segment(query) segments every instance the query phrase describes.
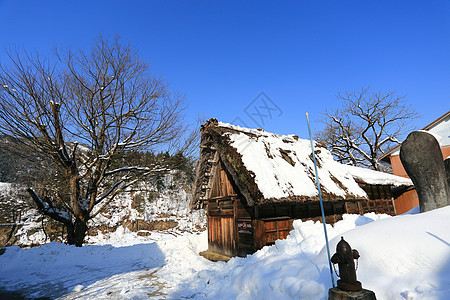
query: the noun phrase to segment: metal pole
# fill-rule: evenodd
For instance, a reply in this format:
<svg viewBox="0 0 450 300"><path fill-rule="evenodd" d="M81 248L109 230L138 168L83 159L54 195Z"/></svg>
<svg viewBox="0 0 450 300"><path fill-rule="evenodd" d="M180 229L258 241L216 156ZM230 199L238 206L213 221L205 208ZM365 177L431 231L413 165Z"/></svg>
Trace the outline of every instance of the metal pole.
<svg viewBox="0 0 450 300"><path fill-rule="evenodd" d="M328 260L329 265L332 284L333 288L335 287L334 277L333 274L331 260L330 256L330 252L327 233L326 227L325 216L322 198L319 179L315 154L310 125L308 113L306 113L306 117L307 121L309 134L310 138L312 153L314 163L317 186L319 195L321 212L322 216L322 220L324 231L326 244Z"/></svg>

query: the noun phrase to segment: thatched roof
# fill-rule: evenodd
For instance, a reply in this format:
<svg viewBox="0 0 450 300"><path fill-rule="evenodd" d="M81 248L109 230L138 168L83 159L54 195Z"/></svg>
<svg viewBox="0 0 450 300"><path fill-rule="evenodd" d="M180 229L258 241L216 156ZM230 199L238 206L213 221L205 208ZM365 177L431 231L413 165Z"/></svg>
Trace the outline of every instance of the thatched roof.
<svg viewBox="0 0 450 300"><path fill-rule="evenodd" d="M309 140L300 139L293 135L280 135L267 132L261 129L250 129L219 122L215 119L209 119L201 129L201 144L200 157L195 176L191 208L202 207L202 200L208 199L211 188L213 169L220 158L226 170L231 176L235 184L250 206L273 202L317 201L319 197L315 176L312 154ZM367 195L359 186L348 171L333 159L331 153L323 146L315 141L315 150L323 201L366 199Z"/></svg>
<svg viewBox="0 0 450 300"><path fill-rule="evenodd" d="M393 187L408 186L413 186L411 179L399 176L370 169L357 167L348 165L342 165L352 176L355 180L372 185L388 185Z"/></svg>

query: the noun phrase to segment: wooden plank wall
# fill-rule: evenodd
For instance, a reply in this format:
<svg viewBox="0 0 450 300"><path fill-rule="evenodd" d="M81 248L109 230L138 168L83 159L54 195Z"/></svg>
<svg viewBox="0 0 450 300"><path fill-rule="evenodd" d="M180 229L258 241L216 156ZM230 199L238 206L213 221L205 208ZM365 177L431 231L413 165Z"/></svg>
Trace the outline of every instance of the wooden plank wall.
<svg viewBox="0 0 450 300"><path fill-rule="evenodd" d="M310 219L321 216L320 203L317 201L309 201L311 202L295 203L289 203L269 204L258 206L256 209L256 218L260 219L275 218L283 217L295 219L300 219L305 220ZM345 210L344 201L335 201L333 202L324 202L324 211L326 216L341 215L346 212Z"/></svg>
<svg viewBox="0 0 450 300"><path fill-rule="evenodd" d="M209 251L230 256L235 256L237 252L236 224L236 220L234 212L234 207L235 197L225 197L220 199L210 199L208 202L208 237Z"/></svg>
<svg viewBox="0 0 450 300"><path fill-rule="evenodd" d="M210 193L210 198L224 197L225 196L236 195L236 193L235 188L234 188L230 177L226 172L223 167L223 165L220 160L216 169L216 173L214 175L211 194Z"/></svg>
<svg viewBox="0 0 450 300"><path fill-rule="evenodd" d="M320 205L317 201L312 202L296 203L289 203L267 204L255 208L256 219L254 220L255 234L255 250L260 249L266 245L271 245L278 239L285 239L293 228L293 221L296 219L322 221ZM334 202L324 202L324 211L326 215L326 223L333 224L342 218L342 214L345 213L345 207L344 202L340 201Z"/></svg>
<svg viewBox="0 0 450 300"><path fill-rule="evenodd" d="M234 234L234 216L209 216L208 221L208 227L209 251L225 255L232 256L236 255L236 248L237 250L235 239L233 238Z"/></svg>
<svg viewBox="0 0 450 300"><path fill-rule="evenodd" d="M254 220L256 230L255 231L256 249L260 249L265 246L274 244L277 239L285 239L293 228L293 223L294 219L290 218L289 219L259 220Z"/></svg>
<svg viewBox="0 0 450 300"><path fill-rule="evenodd" d="M367 200L352 202L346 202L345 204L347 213L356 214L364 214L369 212L382 213L392 215L396 215L394 204L392 199L379 199L375 200Z"/></svg>
<svg viewBox="0 0 450 300"><path fill-rule="evenodd" d="M238 199L234 187L221 162L219 161L218 166L214 175L211 194L211 198L208 201L207 211L208 219L208 249L213 252L225 255L232 256L237 255L238 249L237 224L236 209L236 199Z"/></svg>
<svg viewBox="0 0 450 300"><path fill-rule="evenodd" d="M392 215L396 215L396 213L391 186L387 185L371 185L364 183L359 182L360 187L366 192L369 198L368 200L359 201L352 204L347 201L346 207L348 213L355 213L362 214L370 212L381 213Z"/></svg>

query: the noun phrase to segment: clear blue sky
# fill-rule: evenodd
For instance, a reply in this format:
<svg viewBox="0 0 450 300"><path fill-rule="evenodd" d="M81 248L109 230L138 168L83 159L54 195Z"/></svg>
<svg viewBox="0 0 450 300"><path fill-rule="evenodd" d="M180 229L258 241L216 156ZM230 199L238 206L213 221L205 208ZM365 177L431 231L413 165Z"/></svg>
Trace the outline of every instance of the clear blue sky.
<svg viewBox="0 0 450 300"><path fill-rule="evenodd" d="M285 134L294 133L304 138L308 137L305 116L308 111L312 121L316 121L324 109L336 107L336 92L370 86L376 90L395 90L402 95L424 116L413 124L420 129L450 109L450 1L208 1L46 1L0 0L0 22L2 30L0 42L0 60L4 59L4 49L12 45L17 45L47 53L53 44L67 44L77 47L86 47L99 33L110 37L117 33L140 50L141 57L149 63L155 73L163 76L172 88L184 93L189 103L187 118L192 122L198 114L228 122L239 118L250 127L259 127L257 123L269 131ZM266 117L263 124L252 119L244 112L247 106L252 110L252 102L263 90L272 100L272 119ZM321 129L321 124L313 122L313 129Z"/></svg>

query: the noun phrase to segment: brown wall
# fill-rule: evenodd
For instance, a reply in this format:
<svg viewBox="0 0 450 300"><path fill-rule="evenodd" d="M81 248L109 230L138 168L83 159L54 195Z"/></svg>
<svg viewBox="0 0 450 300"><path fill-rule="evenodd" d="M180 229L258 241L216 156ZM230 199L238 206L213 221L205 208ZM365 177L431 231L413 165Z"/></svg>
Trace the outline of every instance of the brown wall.
<svg viewBox="0 0 450 300"><path fill-rule="evenodd" d="M395 195L395 199L394 201L397 213L397 214L401 214L406 212L419 205L418 195L413 187L412 189L404 192L398 195Z"/></svg>
<svg viewBox="0 0 450 300"><path fill-rule="evenodd" d="M398 155L392 156L391 154L390 159L390 160L394 176L395 175L404 177L409 178L401 163L400 156ZM444 159L449 156L450 156L450 146L446 146L441 148L442 154Z"/></svg>
<svg viewBox="0 0 450 300"><path fill-rule="evenodd" d="M419 205L418 196L414 188L400 195L395 195L395 203L397 214L400 214L406 212ZM394 156L390 156L391 166L392 166L393 174L399 176L409 178L405 170L402 165L399 154ZM450 146L446 146L441 148L442 154L444 159L450 155Z"/></svg>
<svg viewBox="0 0 450 300"><path fill-rule="evenodd" d="M450 146L446 146L442 148L441 148L443 155L444 161L449 155L450 157Z"/></svg>
<svg viewBox="0 0 450 300"><path fill-rule="evenodd" d="M402 165L399 154L394 156L390 156L390 160L394 176L395 175L404 177L409 178L405 170Z"/></svg>
<svg viewBox="0 0 450 300"><path fill-rule="evenodd" d="M228 196L236 195L235 189L233 186L231 177L226 172L223 167L223 163L219 162L214 175L214 180L212 186L212 190L210 196L210 198L212 198Z"/></svg>
<svg viewBox="0 0 450 300"><path fill-rule="evenodd" d="M236 199L237 197L235 190L228 175L224 169L222 164L220 161L214 175L214 180L212 186L211 197L208 201L207 211L208 219L208 250L212 252L230 256L236 256L238 249L238 234L236 229L237 215Z"/></svg>
<svg viewBox="0 0 450 300"><path fill-rule="evenodd" d="M255 231L256 249L260 249L265 246L274 244L276 240L281 239L286 239L290 232L293 228L293 218L283 218L281 219L276 219L262 220L258 219L254 220L255 227Z"/></svg>

